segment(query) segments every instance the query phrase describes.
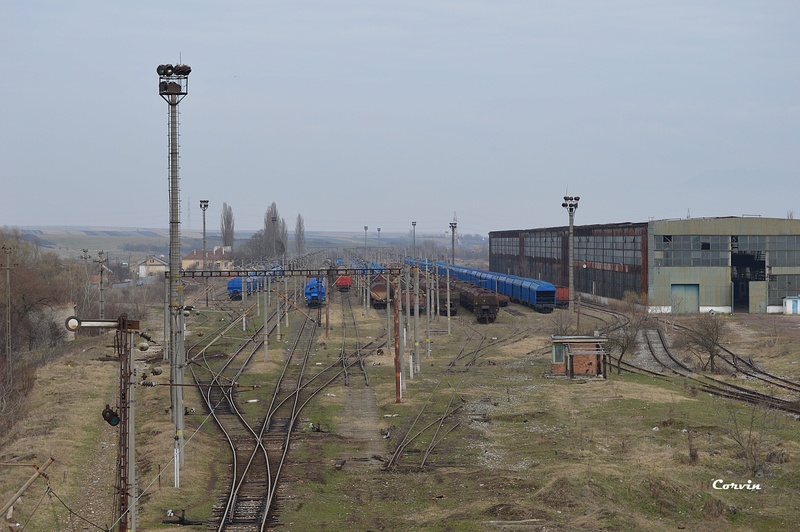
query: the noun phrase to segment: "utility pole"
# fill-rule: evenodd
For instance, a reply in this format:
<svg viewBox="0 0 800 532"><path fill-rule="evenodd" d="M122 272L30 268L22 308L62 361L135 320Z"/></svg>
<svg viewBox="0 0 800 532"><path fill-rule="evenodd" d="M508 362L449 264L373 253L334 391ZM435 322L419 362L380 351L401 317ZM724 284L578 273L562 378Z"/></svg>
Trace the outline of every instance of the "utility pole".
<svg viewBox="0 0 800 532"><path fill-rule="evenodd" d="M364 271L365 275L364 298L364 307L365 313L368 313L370 294L370 280L371 282L369 271L369 263L367 260L367 235L368 227L366 224L364 227L364 232L365 236L364 241ZM387 287L387 293L389 288Z"/></svg>
<svg viewBox="0 0 800 532"><path fill-rule="evenodd" d="M104 284L103 280L104 272L104 264L109 260L106 258L104 258L104 251L100 250L102 251L98 251L98 258L93 261L99 263L99 313L100 319L104 319Z"/></svg>
<svg viewBox="0 0 800 532"><path fill-rule="evenodd" d="M402 377L403 371L403 366L400 355L399 330L399 315L401 312L396 303L393 308L394 312L394 355L396 403L401 403L402 395L402 390L404 385ZM400 276L398 275L395 280L395 287L396 301L400 301L403 299L399 295L399 280ZM390 286L387 281L387 294L390 292Z"/></svg>
<svg viewBox="0 0 800 532"><path fill-rule="evenodd" d="M447 334L450 335L451 333L451 302L450 279L450 265L446 265L446 282L447 290L446 294L447 314Z"/></svg>
<svg viewBox="0 0 800 532"><path fill-rule="evenodd" d="M425 306L426 314L426 357L430 358L431 354L430 335L430 317L432 305L431 293L434 292L432 282L432 272L429 272L427 260L425 266L425 270L426 288L424 292L426 300Z"/></svg>
<svg viewBox="0 0 800 532"><path fill-rule="evenodd" d="M6 335L5 352L7 371L7 383L10 387L13 382L13 370L11 348L11 292L10 275L12 247L3 244L2 248L6 255Z"/></svg>
<svg viewBox="0 0 800 532"><path fill-rule="evenodd" d="M202 267L203 271L207 271L207 266L206 262L207 258L206 235L206 211L209 205L209 200L200 200L200 207L202 212L203 218L203 256ZM204 288L206 295L206 307L210 306L209 305L208 284L208 278L204 277Z"/></svg>
<svg viewBox="0 0 800 532"><path fill-rule="evenodd" d="M419 294L420 296L419 285L420 280L419 273L419 268L415 266L413 269L414 297L414 360L416 374L420 373L419 331L419 313L420 309L419 304Z"/></svg>
<svg viewBox="0 0 800 532"><path fill-rule="evenodd" d="M169 302L170 324L169 328L170 360L170 377L172 397L172 412L175 425L174 448L175 487L180 488L180 469L184 460L184 419L183 388L185 365L185 353L183 349L183 314L179 301L179 292L181 288L180 219L178 116L178 105L188 93L188 78L192 68L183 64L162 64L157 67L159 95L167 102L169 110L169 218L170 235L169 258Z"/></svg>

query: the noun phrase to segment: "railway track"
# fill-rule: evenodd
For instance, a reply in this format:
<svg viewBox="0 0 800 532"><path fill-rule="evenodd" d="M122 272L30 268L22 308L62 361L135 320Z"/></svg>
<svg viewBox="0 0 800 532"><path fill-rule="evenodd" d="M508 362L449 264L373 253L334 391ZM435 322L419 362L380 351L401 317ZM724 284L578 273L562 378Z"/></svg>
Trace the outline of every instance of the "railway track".
<svg viewBox="0 0 800 532"><path fill-rule="evenodd" d="M205 353L216 340L226 335L241 322L242 317L232 320L203 345L194 346L193 366L202 366L206 375L202 376L193 371L203 390L204 402L224 436L231 451L232 462L230 488L225 498L213 510L213 527L219 531L263 530L280 525L282 477L301 413L312 400L333 383L345 380L349 386L354 370L363 375L365 387L369 385L364 353L381 345L384 341L379 338L364 344L359 336L357 321L349 297L342 297L344 331L341 350L337 359L326 365L309 362L316 343L318 323L306 316L284 357L280 372L273 383L267 403L255 420L244 415L237 406L238 389L235 385L263 343L263 328L248 334L238 349L218 368L219 360L206 359Z"/></svg>
<svg viewBox="0 0 800 532"><path fill-rule="evenodd" d="M626 371L655 376L664 377L664 371L683 378L693 383L699 389L718 396L750 403L763 403L778 409L793 413L800 413L800 401L795 397L791 399L784 399L743 386L731 383L712 375L700 374L677 358L668 347L668 343L662 329L645 329L643 335L649 355L660 367L660 372L623 361L621 365ZM755 382L793 394L800 394L800 383L770 373L760 368L748 357L742 357L723 346L719 345L721 352L716 359L728 365L732 373L740 373ZM617 321L623 326L624 314L592 305L592 309L599 312L607 312L617 317ZM675 323L675 329L688 330L683 326Z"/></svg>
<svg viewBox="0 0 800 532"><path fill-rule="evenodd" d="M456 417L464 402L458 391L460 384L453 387L449 382L449 377L445 376L437 382L433 390L409 427L404 429L396 443L394 451L386 463L386 469L401 469L422 470L428 467L434 451L450 434L461 426L461 421ZM512 333L503 338L488 338L485 333L468 323L458 322L465 329L466 337L460 350L447 364L448 371L459 369L462 375L460 383L468 378L470 369L478 366L481 358L489 349L508 345L524 340L532 334L530 329L518 324ZM438 411L434 405L441 402L439 390L445 382L447 388L451 390L446 406L439 406ZM419 457L417 463L411 465L401 464L403 457L410 454ZM524 322L524 313L519 313Z"/></svg>
<svg viewBox="0 0 800 532"><path fill-rule="evenodd" d="M715 396L742 401L753 404L763 404L776 409L800 415L800 402L793 400L788 400L780 398L738 385L733 384L709 375L698 374L677 359L670 350L661 331L647 331L647 344L653 357L666 369L691 382L699 389Z"/></svg>

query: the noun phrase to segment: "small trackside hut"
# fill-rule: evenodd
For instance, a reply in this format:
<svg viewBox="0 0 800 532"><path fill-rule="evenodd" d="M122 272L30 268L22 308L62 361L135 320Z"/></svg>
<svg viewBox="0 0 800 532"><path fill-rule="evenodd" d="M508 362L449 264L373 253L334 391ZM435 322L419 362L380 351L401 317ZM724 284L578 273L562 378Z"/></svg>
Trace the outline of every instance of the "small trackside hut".
<svg viewBox="0 0 800 532"><path fill-rule="evenodd" d="M604 346L608 339L604 335L586 336L551 336L552 351L551 376L564 376L569 378L590 377L596 377L607 378L608 356Z"/></svg>

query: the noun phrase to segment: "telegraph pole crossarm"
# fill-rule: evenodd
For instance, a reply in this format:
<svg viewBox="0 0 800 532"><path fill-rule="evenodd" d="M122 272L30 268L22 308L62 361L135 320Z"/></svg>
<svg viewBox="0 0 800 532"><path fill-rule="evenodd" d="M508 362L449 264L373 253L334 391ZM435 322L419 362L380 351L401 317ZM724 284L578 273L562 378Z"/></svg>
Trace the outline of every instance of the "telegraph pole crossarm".
<svg viewBox="0 0 800 532"><path fill-rule="evenodd" d="M0 515L5 515L8 510L23 494L33 483L39 476L43 476L47 478L44 472L55 460L52 456L41 467L34 465L33 466L36 470L32 477L24 484L0 510ZM28 466L31 464L7 464L5 463L0 465L9 466L23 465Z"/></svg>

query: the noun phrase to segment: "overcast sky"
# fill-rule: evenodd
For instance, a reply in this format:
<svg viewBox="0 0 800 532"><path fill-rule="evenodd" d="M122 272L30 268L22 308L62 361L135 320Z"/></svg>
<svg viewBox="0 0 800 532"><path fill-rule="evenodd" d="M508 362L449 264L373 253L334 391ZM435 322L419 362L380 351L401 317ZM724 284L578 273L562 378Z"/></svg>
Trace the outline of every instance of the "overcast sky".
<svg viewBox="0 0 800 532"><path fill-rule="evenodd" d="M192 66L188 95L180 105L182 229L202 228L199 199L209 199L208 228L217 231L223 201L232 206L237 229L259 229L268 205L274 201L292 233L297 213L303 215L307 232L320 230L408 232L416 219L418 233L445 232L457 212L459 233L565 225L569 217L560 204L565 193L581 196L575 224L751 214L784 219L791 210L800 218L800 30L800 1L679 0L527 1L480 0L158 1L3 0L0 8L0 171L3 181L0 226L74 225L168 228L167 105L158 94L157 64L182 62Z"/></svg>

